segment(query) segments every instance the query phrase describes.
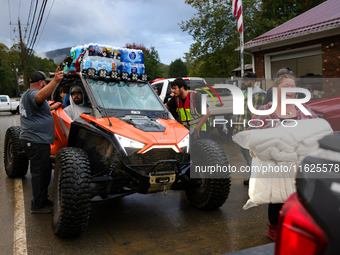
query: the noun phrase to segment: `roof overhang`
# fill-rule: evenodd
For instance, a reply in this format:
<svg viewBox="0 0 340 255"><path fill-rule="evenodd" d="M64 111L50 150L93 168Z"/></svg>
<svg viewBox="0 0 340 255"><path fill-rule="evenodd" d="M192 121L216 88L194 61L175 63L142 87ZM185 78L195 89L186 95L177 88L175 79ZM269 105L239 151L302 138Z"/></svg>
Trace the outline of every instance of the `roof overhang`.
<svg viewBox="0 0 340 255"><path fill-rule="evenodd" d="M270 41L262 43L254 44L247 46L245 44L245 50L251 51L252 52L256 52L271 49L289 45L319 39L333 36L338 35L340 35L340 25L332 27L330 27L318 30L312 31L294 36L291 36ZM236 50L237 51L241 50L239 46Z"/></svg>
<svg viewBox="0 0 340 255"><path fill-rule="evenodd" d="M251 64L245 64L244 66L244 70L251 70L253 67L253 65ZM241 66L231 71L232 72L242 71L241 70Z"/></svg>

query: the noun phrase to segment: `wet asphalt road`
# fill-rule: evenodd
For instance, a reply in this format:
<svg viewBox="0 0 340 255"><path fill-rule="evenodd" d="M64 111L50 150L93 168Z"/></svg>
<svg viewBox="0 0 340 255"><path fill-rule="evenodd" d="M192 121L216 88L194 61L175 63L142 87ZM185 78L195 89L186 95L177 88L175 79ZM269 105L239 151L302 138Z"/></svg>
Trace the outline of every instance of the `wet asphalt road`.
<svg viewBox="0 0 340 255"><path fill-rule="evenodd" d="M53 234L51 226L52 214L42 215L30 215L30 202L32 195L29 172L23 180L27 247L29 255L52 254L70 254L74 255L99 254L225 254L272 242L266 236L267 230L267 204L245 211L241 209L247 200L248 186L243 186L243 178L232 178L231 191L228 199L222 207L214 211L202 211L192 207L187 200L184 191L169 191L166 196L160 193L145 195L137 194L104 204L95 204L91 206L91 213L88 228L79 238L71 239L61 239ZM7 177L4 170L3 157L1 157L0 166L0 254L13 254L14 226L14 180ZM222 146L228 157L231 165L239 167L246 164L238 146L231 142L222 141L213 130L212 137ZM19 116L8 113L0 113L0 152L3 156L4 139L6 131L9 126L20 125ZM50 190L50 197L53 193L53 181L51 181Z"/></svg>

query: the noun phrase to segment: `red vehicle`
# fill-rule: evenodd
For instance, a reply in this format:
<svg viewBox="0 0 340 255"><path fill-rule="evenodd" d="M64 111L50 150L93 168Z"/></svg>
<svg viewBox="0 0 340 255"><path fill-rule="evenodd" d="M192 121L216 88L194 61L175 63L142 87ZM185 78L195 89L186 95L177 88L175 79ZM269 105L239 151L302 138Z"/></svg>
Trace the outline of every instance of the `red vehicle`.
<svg viewBox="0 0 340 255"><path fill-rule="evenodd" d="M340 254L340 219L339 215L340 201L340 161L333 161L311 157L306 157L302 163L297 174L296 181L297 192L292 195L285 203L281 211L277 231L277 240L275 246L275 255L291 255L295 254L314 255L321 255ZM340 135L329 135L320 140L320 148L340 152Z"/></svg>
<svg viewBox="0 0 340 255"><path fill-rule="evenodd" d="M309 101L307 104L320 118L323 118L329 122L334 132L340 132L340 97L334 97L330 98L326 98Z"/></svg>

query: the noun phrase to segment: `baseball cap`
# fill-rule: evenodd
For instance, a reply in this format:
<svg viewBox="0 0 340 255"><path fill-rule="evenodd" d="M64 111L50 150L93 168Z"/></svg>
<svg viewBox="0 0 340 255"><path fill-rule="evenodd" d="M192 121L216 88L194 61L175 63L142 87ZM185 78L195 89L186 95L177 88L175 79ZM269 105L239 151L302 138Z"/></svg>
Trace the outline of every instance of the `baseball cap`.
<svg viewBox="0 0 340 255"><path fill-rule="evenodd" d="M256 79L257 77L255 73L251 72L246 72L243 77L243 78L250 79Z"/></svg>
<svg viewBox="0 0 340 255"><path fill-rule="evenodd" d="M293 71L289 68L281 68L277 73L277 78L282 75L286 74L291 75L293 75Z"/></svg>
<svg viewBox="0 0 340 255"><path fill-rule="evenodd" d="M82 92L81 88L78 86L73 86L70 90L70 94L72 94L74 92Z"/></svg>
<svg viewBox="0 0 340 255"><path fill-rule="evenodd" d="M30 75L29 82L31 83L35 83L42 80L46 80L47 78L45 74L43 73L45 72L40 71L36 71L34 72Z"/></svg>

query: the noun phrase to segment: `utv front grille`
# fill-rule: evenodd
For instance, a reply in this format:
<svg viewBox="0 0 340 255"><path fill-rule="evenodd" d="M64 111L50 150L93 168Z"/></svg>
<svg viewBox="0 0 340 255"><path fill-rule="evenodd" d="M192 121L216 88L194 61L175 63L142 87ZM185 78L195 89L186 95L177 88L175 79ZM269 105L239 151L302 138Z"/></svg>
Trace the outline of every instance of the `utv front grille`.
<svg viewBox="0 0 340 255"><path fill-rule="evenodd" d="M185 154L181 153L176 153L173 149L169 148L155 148L143 154L133 153L129 158L131 164L133 168L140 172L145 173L151 166L156 164L158 161L171 160L175 160L179 163L183 163L186 158ZM158 165L152 170L153 172L162 171L175 170L179 170L176 164L172 162L170 163L165 162Z"/></svg>

